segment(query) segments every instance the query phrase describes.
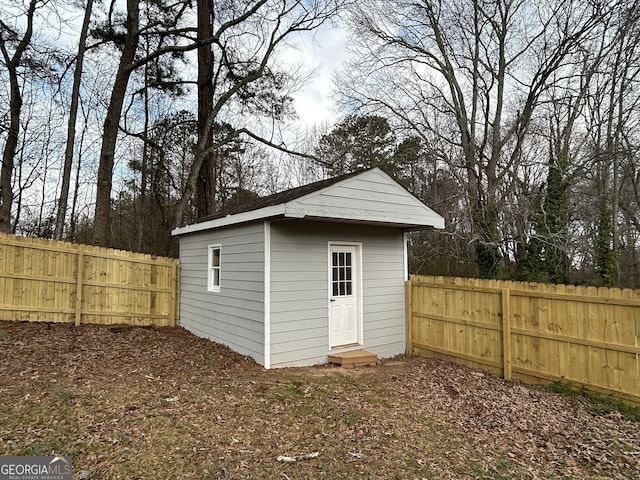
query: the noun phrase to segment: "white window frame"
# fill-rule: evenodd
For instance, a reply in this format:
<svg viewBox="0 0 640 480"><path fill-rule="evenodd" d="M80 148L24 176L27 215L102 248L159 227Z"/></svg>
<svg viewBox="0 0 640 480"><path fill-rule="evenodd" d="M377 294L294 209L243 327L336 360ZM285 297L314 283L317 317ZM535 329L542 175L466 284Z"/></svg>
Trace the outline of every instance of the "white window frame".
<svg viewBox="0 0 640 480"><path fill-rule="evenodd" d="M221 277L222 255L222 251L221 244L213 244L208 246L207 280L207 290L210 292L219 293L221 290ZM212 265L213 254L215 250L218 250L219 265L217 267ZM214 282L215 277L214 273L217 269L218 273L218 281L217 286Z"/></svg>

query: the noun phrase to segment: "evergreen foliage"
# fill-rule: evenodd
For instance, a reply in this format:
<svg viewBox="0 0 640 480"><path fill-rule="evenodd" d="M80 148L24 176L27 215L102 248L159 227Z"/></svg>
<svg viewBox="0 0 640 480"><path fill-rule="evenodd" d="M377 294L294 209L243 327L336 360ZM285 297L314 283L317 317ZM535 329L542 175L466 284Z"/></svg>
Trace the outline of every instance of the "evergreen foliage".
<svg viewBox="0 0 640 480"><path fill-rule="evenodd" d="M394 156L396 139L387 118L376 115L350 115L337 125L327 134L322 137L316 150L316 154L324 164L328 165L328 172L332 177L368 168L378 167L395 177L398 171Z"/></svg>
<svg viewBox="0 0 640 480"><path fill-rule="evenodd" d="M568 154L564 153L557 158L550 155L547 179L544 188L534 194L532 204L532 235L526 246L524 258L520 261L517 276L518 280L537 282L561 284L569 283L569 273L570 263L567 247L569 241L568 234L569 211L568 206L568 194L569 184L567 177L569 162Z"/></svg>
<svg viewBox="0 0 640 480"><path fill-rule="evenodd" d="M614 242L613 228L614 228L612 212L607 188L601 195L599 218L599 222L597 232L597 237L595 243L595 255L596 273L601 280L603 285L609 287L617 287L620 283L618 263L618 250Z"/></svg>

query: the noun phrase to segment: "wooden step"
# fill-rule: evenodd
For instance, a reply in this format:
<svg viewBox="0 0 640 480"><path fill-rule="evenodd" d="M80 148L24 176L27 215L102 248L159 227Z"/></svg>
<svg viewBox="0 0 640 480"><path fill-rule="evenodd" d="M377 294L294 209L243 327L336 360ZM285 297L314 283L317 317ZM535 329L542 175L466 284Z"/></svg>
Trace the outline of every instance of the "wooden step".
<svg viewBox="0 0 640 480"><path fill-rule="evenodd" d="M377 355L363 349L341 353L337 353L329 356L329 362L332 363L337 364L345 368L350 368L360 366L375 365L377 361Z"/></svg>

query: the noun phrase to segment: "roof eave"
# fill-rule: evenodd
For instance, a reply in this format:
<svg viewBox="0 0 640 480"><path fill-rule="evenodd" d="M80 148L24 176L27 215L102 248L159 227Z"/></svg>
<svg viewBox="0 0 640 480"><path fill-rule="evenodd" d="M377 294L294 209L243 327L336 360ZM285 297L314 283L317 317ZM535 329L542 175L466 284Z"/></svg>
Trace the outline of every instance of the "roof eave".
<svg viewBox="0 0 640 480"><path fill-rule="evenodd" d="M303 215L296 213L286 213L285 203L277 206L267 207L252 211L239 214L231 215L208 221L184 226L172 230L172 236L178 236L218 228L236 225L250 222L277 218L296 219L304 219L322 221L330 221L342 223L353 223L398 228L408 231L414 231L423 230L431 228L440 229L444 229L444 220L440 218L436 218L426 222L394 222L386 220L380 220L349 218L342 218L338 216L325 216Z"/></svg>
<svg viewBox="0 0 640 480"><path fill-rule="evenodd" d="M173 229L171 233L173 236L177 236L217 228L271 218L285 215L285 204L280 204L236 214L231 214L224 217L193 224L187 225Z"/></svg>

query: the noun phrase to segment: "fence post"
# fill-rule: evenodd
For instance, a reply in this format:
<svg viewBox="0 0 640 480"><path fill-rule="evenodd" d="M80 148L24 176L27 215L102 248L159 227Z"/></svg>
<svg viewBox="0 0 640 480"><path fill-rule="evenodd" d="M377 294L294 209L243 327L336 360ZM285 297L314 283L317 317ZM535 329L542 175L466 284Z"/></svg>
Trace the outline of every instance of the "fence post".
<svg viewBox="0 0 640 480"><path fill-rule="evenodd" d="M406 347L407 353L412 353L413 337L412 317L413 312L412 303L412 283L410 279L405 282L405 304L406 312L405 316L406 320Z"/></svg>
<svg viewBox="0 0 640 480"><path fill-rule="evenodd" d="M511 308L510 293L509 289L502 289L502 323L503 345L503 375L506 380L510 380L512 376L512 371L511 358L512 354L511 349Z"/></svg>
<svg viewBox="0 0 640 480"><path fill-rule="evenodd" d="M84 258L84 251L82 247L79 247L78 256L77 272L76 287L76 300L75 321L75 325L79 326L81 322L82 309L83 293Z"/></svg>

